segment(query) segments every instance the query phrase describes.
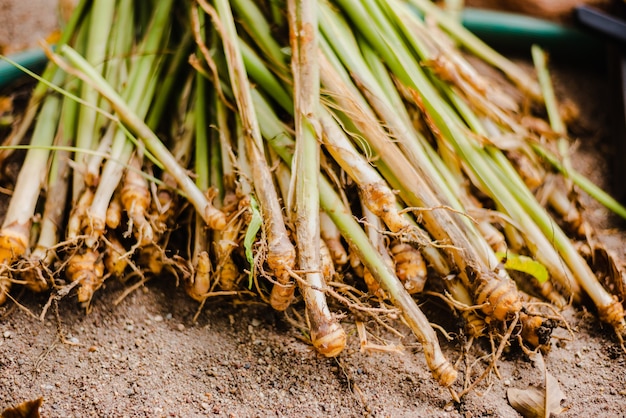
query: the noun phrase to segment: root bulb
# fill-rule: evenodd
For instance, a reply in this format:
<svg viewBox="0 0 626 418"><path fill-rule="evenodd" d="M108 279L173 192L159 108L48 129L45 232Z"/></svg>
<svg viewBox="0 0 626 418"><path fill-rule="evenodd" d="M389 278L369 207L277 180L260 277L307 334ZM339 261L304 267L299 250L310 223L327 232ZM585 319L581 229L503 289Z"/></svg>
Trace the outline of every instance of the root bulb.
<svg viewBox="0 0 626 418"><path fill-rule="evenodd" d="M345 348L347 336L342 326L338 323L333 321L324 326L316 326L311 323L311 336L312 344L319 353L327 357L335 357Z"/></svg>
<svg viewBox="0 0 626 418"><path fill-rule="evenodd" d="M291 304L295 290L295 285L290 275L295 265L295 256L296 258L295 248L290 244L280 251L276 248L270 253L268 253L267 260L268 267L271 269L278 283L273 285L270 297L270 303L272 307L278 311L284 311Z"/></svg>
<svg viewBox="0 0 626 418"><path fill-rule="evenodd" d="M26 253L28 246L28 242L29 230L27 225L12 224L12 225L3 227L0 233L0 265L5 266L10 264L18 258ZM11 280L6 271L0 272L0 305L4 304L11 287Z"/></svg>
<svg viewBox="0 0 626 418"><path fill-rule="evenodd" d="M411 294L418 293L423 291L427 277L427 267L419 250L406 243L395 242L391 247L391 255L395 262L395 269L397 277L402 281L407 291Z"/></svg>
<svg viewBox="0 0 626 418"><path fill-rule="evenodd" d="M491 319L499 321L505 321L510 320L518 314L522 307L522 305L517 288L514 282L507 278L503 278L492 272L483 272L480 278L477 278L474 289L474 296L476 304L482 305L482 311L487 317L487 322Z"/></svg>
<svg viewBox="0 0 626 418"><path fill-rule="evenodd" d="M186 280L186 286L185 288L188 295L195 300L201 302L206 298L206 294L209 292L211 285L211 274L212 268L210 259L207 251L202 251L198 256L197 264L195 267L194 273Z"/></svg>
<svg viewBox="0 0 626 418"><path fill-rule="evenodd" d="M80 282L77 293L79 302L85 305L88 305L94 294L104 283L104 273L105 267L101 256L94 249L88 248L83 254L76 253L69 258L66 269L66 277L72 282Z"/></svg>
<svg viewBox="0 0 626 418"><path fill-rule="evenodd" d="M138 241L143 246L151 245L154 239L154 232L152 227L146 216L147 211L150 207L151 197L147 180L141 173L141 168L139 160L135 157L130 161L128 169L125 176L120 196L122 204L132 222L133 230Z"/></svg>

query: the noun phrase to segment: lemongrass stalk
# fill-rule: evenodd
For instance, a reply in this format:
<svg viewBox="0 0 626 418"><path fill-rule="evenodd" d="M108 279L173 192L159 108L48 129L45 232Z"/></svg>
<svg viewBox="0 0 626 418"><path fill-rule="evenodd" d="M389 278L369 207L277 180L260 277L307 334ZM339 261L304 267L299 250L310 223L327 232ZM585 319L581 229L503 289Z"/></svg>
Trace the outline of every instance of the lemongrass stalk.
<svg viewBox="0 0 626 418"><path fill-rule="evenodd" d="M364 229L372 245L376 249L383 261L391 271L395 271L394 263L389 253L383 234L385 230L382 220L368 209L365 198L361 195L362 218L365 224ZM366 267L363 272L363 278L370 294L375 297L383 299L387 297L379 282L374 277Z"/></svg>
<svg viewBox="0 0 626 418"><path fill-rule="evenodd" d="M626 208L615 199L583 175L574 170L570 170L564 166L554 154L539 144L532 144L533 149L543 158L547 161L560 172L569 178L582 190L606 207L621 217L626 219Z"/></svg>
<svg viewBox="0 0 626 418"><path fill-rule="evenodd" d="M94 0L90 15L85 58L100 74L104 74L110 33L114 21L116 1L106 0ZM77 123L76 144L78 148L90 150L95 148L95 140L98 136L97 113L94 108L98 103L98 93L87 86L82 86L81 96L90 106L81 107ZM72 202L76 202L85 186L83 176L87 155L77 151L74 156L74 161L77 167L74 171L72 192L73 196Z"/></svg>
<svg viewBox="0 0 626 418"><path fill-rule="evenodd" d="M265 90L272 93L272 99L276 101L279 105L285 109L293 109L293 104L291 98L278 80L263 63L261 59L252 49L249 45L242 41L240 44L244 63L249 76L259 84L263 85Z"/></svg>
<svg viewBox="0 0 626 418"><path fill-rule="evenodd" d="M104 78L117 89L121 89L128 81L129 61L134 45L135 34L134 23L134 10L132 0L120 0L116 12L116 16L110 35L111 39L109 48L107 52L108 58L107 66L104 70ZM105 154L110 148L116 129L115 125L109 123L104 134L95 146L99 153L89 156L85 156L85 165L84 176L85 186L96 187L100 179L100 172ZM108 111L106 101L99 104Z"/></svg>
<svg viewBox="0 0 626 418"><path fill-rule="evenodd" d="M344 348L346 343L346 333L336 319L328 321L331 317L323 289L326 285L321 271L320 256L319 195L318 179L320 167L320 150L317 138L322 136L317 131L320 127L317 119L319 104L319 67L316 60L318 44L318 9L316 0L288 0L288 16L292 55L291 65L294 81L294 111L296 146L292 163L292 186L290 192L296 197L290 209L295 224L298 262L298 268L302 271L306 284L300 286L307 308L307 316L310 323L311 339L318 352L330 357L338 355ZM323 312L313 312L318 309Z"/></svg>
<svg viewBox="0 0 626 418"><path fill-rule="evenodd" d="M431 182L431 188L436 191L440 198L456 210L462 211L463 208L451 183L453 178L429 144L412 126L408 115L386 70L378 58L368 45L361 43L363 56L357 53L359 49L348 28L338 15L327 8L322 8L324 20L323 30L329 43L333 45L334 51L343 62L358 83L372 108L376 111L397 141L396 142L422 177ZM473 246L480 251L482 259L490 265L496 265L497 261L491 252L484 250L487 248L470 220L464 217L459 220L471 232L468 236L475 242ZM324 43L325 55L332 63L335 59ZM340 66L335 63L334 68L340 71ZM347 74L342 74L342 79L347 79ZM420 173L430 173L425 175Z"/></svg>
<svg viewBox="0 0 626 418"><path fill-rule="evenodd" d="M245 151L251 168L254 181L254 189L261 208L261 213L264 219L263 227L266 235L268 248L266 259L268 266L274 274L283 291L280 298L274 298L271 302L274 309L285 310L291 302L293 293L293 282L291 277L295 264L295 248L289 239L283 219L277 193L272 180L272 176L264 154L263 144L256 113L251 96L251 88L246 74L240 49L237 41L238 37L230 7L226 0L217 0L215 10L203 0L199 0L199 4L212 18L216 28L222 38L230 82L241 121L243 132ZM243 148L237 151L244 152Z"/></svg>
<svg viewBox="0 0 626 418"><path fill-rule="evenodd" d="M51 249L58 243L61 233L61 228L65 215L66 202L69 190L69 166L70 154L69 150L60 149L54 152L48 176L48 186L45 204L41 222L41 231L36 246L31 255L31 259L40 260L48 265L55 255ZM70 98L64 98L62 106L60 122L58 126L56 144L62 147L72 145L75 137L75 124L78 113L78 103Z"/></svg>
<svg viewBox="0 0 626 418"><path fill-rule="evenodd" d="M198 115L194 120L195 129L194 152L194 167L196 175L196 184L200 190L207 191L210 185L209 148L208 115L206 103L206 81L200 74L194 77L196 83L195 100L195 111ZM210 266L209 260L208 231L203 224L202 217L196 212L195 217L191 261L193 268L193 274L188 278L187 292L194 299L202 301L204 296L211 289L210 272L206 267Z"/></svg>
<svg viewBox="0 0 626 418"><path fill-rule="evenodd" d="M457 22L461 22L461 16L463 11L464 5L464 0L444 0L444 9L447 15L448 15Z"/></svg>
<svg viewBox="0 0 626 418"><path fill-rule="evenodd" d="M56 55L50 55L58 64L68 71L76 73L82 79L87 82L111 103L112 107L116 112L121 122L139 138L145 146L173 176L188 200L203 217L204 221L211 227L215 229L223 228L225 221L222 213L214 208L200 189L195 184L193 180L189 177L185 168L181 167L173 156L152 130L135 114L119 95L102 77L97 71L69 46L64 46L59 49L60 56L68 60L78 71L74 70Z"/></svg>
<svg viewBox="0 0 626 418"><path fill-rule="evenodd" d="M215 105L216 123L218 131L219 151L222 176L221 181L223 185L220 189L223 199L228 192L235 194L236 186L236 171L233 160L235 157L232 151L232 146L230 131L228 124L228 109L226 105L216 97L214 101ZM251 190L241 190L245 195L249 194ZM240 152L243 154L243 147Z"/></svg>
<svg viewBox="0 0 626 418"><path fill-rule="evenodd" d="M31 127L32 123L38 112L41 101L45 98L49 88L47 84L42 81L38 82L30 96L26 109L21 117L20 123L10 134L2 144L9 147L0 150L0 162L5 160L9 156L12 151L11 146L19 144ZM84 28L82 24L91 5L92 0L81 0L76 6L72 15L63 30L57 46L68 43L78 32L83 32ZM59 69L54 63L49 62L40 78L51 81Z"/></svg>
<svg viewBox="0 0 626 418"><path fill-rule="evenodd" d="M156 130L162 118L166 108L171 102L173 98L174 88L175 85L181 77L181 73L186 66L193 41L193 37L191 31L186 31L181 40L177 43L175 51L167 64L164 74L160 77L159 86L159 94L155 95L146 122L153 130Z"/></svg>
<svg viewBox="0 0 626 418"><path fill-rule="evenodd" d="M73 144L76 118L78 111L78 103L66 96L62 102L61 114L55 138L55 146L62 147L53 152L47 178L47 186L45 196L45 202L41 218L39 236L32 252L29 257L29 262L32 266L32 270L24 272L23 277L26 287L36 292L40 292L49 288L49 283L41 272L53 262L56 256L54 248L58 244L66 214L67 198L69 190L70 168L69 163L71 156L69 149L63 149L63 147L69 147Z"/></svg>
<svg viewBox="0 0 626 418"><path fill-rule="evenodd" d="M339 230L330 218L326 212L320 211L320 234L328 248L332 259L335 265L340 267L346 265L348 261L348 255L344 246L341 241L341 234Z"/></svg>
<svg viewBox="0 0 626 418"><path fill-rule="evenodd" d="M122 95L127 105L134 111L136 115L143 119L147 113L158 83L158 77L163 60L158 53L169 37L170 25L170 17L173 1L169 0L160 2L153 15L153 19L137 52L140 56L132 64L129 75L127 88L123 90ZM118 163L119 160L124 164L129 161L134 148L133 144L127 139L125 133L119 129L115 134L111 147L111 159L106 162L101 175L106 181L100 182L89 210L90 220L95 238L104 233L106 224L106 211L115 190L118 186L123 174L124 166Z"/></svg>
<svg viewBox="0 0 626 418"><path fill-rule="evenodd" d="M231 5L238 18L243 22L243 27L258 44L263 52L264 56L268 57L274 66L281 67L286 66L285 60L286 58L285 54L282 52L281 47L271 35L272 31L268 22L256 3L250 0L231 0Z"/></svg>
<svg viewBox="0 0 626 418"><path fill-rule="evenodd" d="M62 101L59 95L51 94L41 107L32 137L31 146L26 155L16 182L15 189L6 212L1 230L14 228L19 229L25 228L29 229L32 218L35 212L36 205L42 186L45 182L48 165L48 159L58 124ZM62 83L65 77L63 73L57 72L51 82L58 84ZM0 252L0 259L3 263L11 259L11 253ZM28 244L27 237L23 243ZM15 252L14 256L22 255Z"/></svg>
<svg viewBox="0 0 626 418"><path fill-rule="evenodd" d="M546 54L538 45L533 45L531 51L542 90L548 116L552 130L560 135L556 142L560 156L560 161L549 157L540 145L535 145L535 150L560 171L570 181L577 185L595 199L617 214L623 217L626 215L626 209L610 196L587 179L574 171L571 162L569 144L566 138L566 127L560 115L558 105L547 66ZM565 190L555 190L548 198L552 206L566 216L574 209L571 202L564 196ZM565 206L564 201L571 204Z"/></svg>
<svg viewBox="0 0 626 418"><path fill-rule="evenodd" d="M230 129L228 125L229 113L227 106L219 98L214 88L210 93L211 105L207 110L211 109L215 125L211 132L210 178L212 187L217 190L218 196L215 203L216 207L226 211L228 218L228 222L223 230L213 232L212 237L215 263L215 274L214 285L219 284L223 290L230 290L234 289L242 270L233 260L232 253L240 244L241 231L244 227L245 216L239 216L239 210L249 210L249 197L251 188L247 181L250 170L244 153L240 152L241 157L239 189L241 196L237 192L237 175L233 160L236 158L233 151ZM198 93L200 93L200 87L201 83L198 83ZM197 129L201 130L199 124Z"/></svg>
<svg viewBox="0 0 626 418"><path fill-rule="evenodd" d="M458 42L475 55L495 67L499 69L525 92L535 99L541 98L541 92L538 83L517 65L494 50L458 22L446 15L443 11L438 8L429 0L408 0L408 3L415 7L424 14L435 19L438 24ZM393 4L401 5L397 12L401 15L405 15L413 12L403 3L396 2Z"/></svg>
<svg viewBox="0 0 626 418"><path fill-rule="evenodd" d="M370 272L381 284L388 293L394 304L399 307L412 331L423 346L426 360L434 378L444 386L450 386L456 379L457 372L445 358L438 343L437 337L428 320L399 280L383 261L375 247L371 243L364 231L327 180L323 176L320 180L320 206L328 215L339 229L346 242L358 255ZM252 95L255 100L255 106L258 111L264 138L268 143L286 163L291 164L293 141L285 128L280 122L268 103L258 93ZM439 265L446 265L442 261L433 255L433 261Z"/></svg>
<svg viewBox="0 0 626 418"><path fill-rule="evenodd" d="M31 141L32 148L28 150L17 179L13 195L11 197L0 232L0 264L5 267L27 252L30 244L31 223L35 214L36 206L42 187L46 182L50 149L54 139L60 113L61 99L58 95L54 94L46 99L40 110ZM0 275L0 305L5 302L11 286L10 280L3 271ZM62 83L64 76L61 72L56 72L52 82L56 84Z"/></svg>
<svg viewBox="0 0 626 418"><path fill-rule="evenodd" d="M425 358L433 376L440 384L447 387L453 384L457 376L457 372L447 360L441 350L435 333L428 320L399 280L380 257L375 247L370 243L366 234L343 204L340 197L336 194L328 182L320 181L320 202L322 207L340 229L344 238L352 249L356 252L365 266L380 282L394 304L400 308L405 319L423 347Z"/></svg>
<svg viewBox="0 0 626 418"><path fill-rule="evenodd" d="M105 71L103 75L111 85L118 89L128 82L128 74L131 63L132 51L135 46L136 29L134 26L134 9L132 0L118 0L119 3L116 8L114 23L112 26L110 36L110 44L107 53L108 57Z"/></svg>

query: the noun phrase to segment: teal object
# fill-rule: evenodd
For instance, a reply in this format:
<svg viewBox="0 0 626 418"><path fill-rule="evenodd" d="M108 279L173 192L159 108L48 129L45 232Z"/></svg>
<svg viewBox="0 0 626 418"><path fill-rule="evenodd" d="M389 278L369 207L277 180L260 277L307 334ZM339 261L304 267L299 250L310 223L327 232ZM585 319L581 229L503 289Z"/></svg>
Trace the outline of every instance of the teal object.
<svg viewBox="0 0 626 418"><path fill-rule="evenodd" d="M552 55L561 59L591 62L596 59L603 61L606 52L604 43L597 37L577 29L545 20L518 14L471 8L465 8L462 14L462 24L477 36L494 48L508 51L517 50L529 53L531 44L538 44Z"/></svg>
<svg viewBox="0 0 626 418"><path fill-rule="evenodd" d="M45 66L47 62L47 58L42 49L32 49L26 51L9 55L8 58L34 72L40 72ZM26 74L5 60L0 59L0 89L5 87L16 81Z"/></svg>

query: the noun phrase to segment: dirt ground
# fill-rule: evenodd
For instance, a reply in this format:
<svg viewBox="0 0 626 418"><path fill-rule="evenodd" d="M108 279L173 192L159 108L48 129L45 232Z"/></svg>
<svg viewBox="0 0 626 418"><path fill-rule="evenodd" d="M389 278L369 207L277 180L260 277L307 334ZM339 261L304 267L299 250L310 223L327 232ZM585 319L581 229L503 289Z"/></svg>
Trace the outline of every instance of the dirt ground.
<svg viewBox="0 0 626 418"><path fill-rule="evenodd" d="M509 387L524 388L541 382L541 372L518 351L507 352L499 364L500 380L495 376L456 404L448 391L434 383L424 361L421 348L407 329L399 328L405 338L383 333L388 343L404 345L403 353L361 353L352 317L348 316L344 324L349 335L348 349L336 359L325 359L316 354L284 316L261 304L239 303L230 299L212 299L193 323L197 307L172 280L153 280L115 306L114 301L126 289L123 284L112 281L95 298L92 313L86 314L69 298L60 301L57 311L53 305L42 322L37 318L47 300L47 296L20 295L19 291L13 292L25 309L10 304L0 309L0 409L40 396L44 397L41 414L48 417L93 416L138 417L142 416L307 417L337 416L412 417L519 417L507 402L506 391ZM580 307L564 311L576 338L553 343L552 349L545 357L547 370L556 377L566 397L564 417L593 416L598 417L623 416L626 410L626 358L609 329L602 326L593 314ZM569 68L557 73L559 91L579 105L583 116L575 133L582 137L574 162L577 168L608 188L608 159L611 153L606 105L610 89L603 69ZM40 37L28 28L36 27L46 34L54 25L54 19L42 23L43 10L53 2L21 2L0 0L0 45L25 45ZM625 259L626 234L611 215L591 202L587 211L594 219L606 243ZM446 355L454 362L461 354L460 341L443 342ZM473 347L474 358L491 350L486 341ZM565 330L556 330L555 336L567 338ZM17 30L16 22L30 26Z"/></svg>

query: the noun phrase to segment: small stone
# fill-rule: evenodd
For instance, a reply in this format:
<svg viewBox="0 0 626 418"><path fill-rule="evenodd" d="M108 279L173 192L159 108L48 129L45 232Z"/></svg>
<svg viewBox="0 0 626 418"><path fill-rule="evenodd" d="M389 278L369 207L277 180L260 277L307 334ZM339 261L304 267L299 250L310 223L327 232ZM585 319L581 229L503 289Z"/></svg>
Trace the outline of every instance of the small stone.
<svg viewBox="0 0 626 418"><path fill-rule="evenodd" d="M252 326L254 327L258 327L261 323L261 321L259 319L255 318L254 317L251 321Z"/></svg>
<svg viewBox="0 0 626 418"><path fill-rule="evenodd" d="M505 387L506 385L507 387L511 385L511 381L509 379L505 379L503 383Z"/></svg>
<svg viewBox="0 0 626 418"><path fill-rule="evenodd" d="M156 322L161 322L165 319L160 315L158 315L153 318L153 320Z"/></svg>
<svg viewBox="0 0 626 418"><path fill-rule="evenodd" d="M140 347L142 344L142 340L140 339L135 339L135 341L134 342L136 347Z"/></svg>
<svg viewBox="0 0 626 418"><path fill-rule="evenodd" d="M204 410L209 411L211 407L210 406L208 403L204 402L203 403L202 401L201 406Z"/></svg>
<svg viewBox="0 0 626 418"><path fill-rule="evenodd" d="M88 348L89 353L90 352L94 352L98 351L98 347L95 345L93 345Z"/></svg>
<svg viewBox="0 0 626 418"><path fill-rule="evenodd" d="M8 331L4 331L3 336L6 340L7 339L11 338L13 334L12 332L7 330Z"/></svg>
<svg viewBox="0 0 626 418"><path fill-rule="evenodd" d="M177 328L179 331L184 331L185 327L183 324L179 324L178 323Z"/></svg>
<svg viewBox="0 0 626 418"><path fill-rule="evenodd" d="M124 328L126 331L131 332L134 330L134 325L130 324L129 324L124 327Z"/></svg>
<svg viewBox="0 0 626 418"><path fill-rule="evenodd" d="M165 318L167 320L171 320L173 316L171 313L168 313Z"/></svg>

